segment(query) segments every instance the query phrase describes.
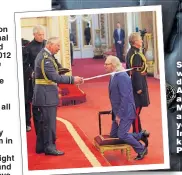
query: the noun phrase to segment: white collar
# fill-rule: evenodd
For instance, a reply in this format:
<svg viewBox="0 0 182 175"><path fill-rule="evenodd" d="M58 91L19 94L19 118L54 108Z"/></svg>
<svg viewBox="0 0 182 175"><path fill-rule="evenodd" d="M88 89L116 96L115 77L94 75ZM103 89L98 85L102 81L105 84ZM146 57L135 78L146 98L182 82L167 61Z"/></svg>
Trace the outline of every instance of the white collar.
<svg viewBox="0 0 182 175"><path fill-rule="evenodd" d="M46 51L51 55L53 54L46 48L43 49Z"/></svg>
<svg viewBox="0 0 182 175"><path fill-rule="evenodd" d="M115 73L116 72L112 72L111 77L114 77Z"/></svg>

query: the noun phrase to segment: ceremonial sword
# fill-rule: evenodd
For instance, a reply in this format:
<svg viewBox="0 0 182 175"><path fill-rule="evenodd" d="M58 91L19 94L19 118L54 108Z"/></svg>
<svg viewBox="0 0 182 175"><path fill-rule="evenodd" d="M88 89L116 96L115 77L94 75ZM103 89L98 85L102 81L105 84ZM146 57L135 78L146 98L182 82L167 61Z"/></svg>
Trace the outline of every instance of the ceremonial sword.
<svg viewBox="0 0 182 175"><path fill-rule="evenodd" d="M104 77L109 75L113 75L121 72L125 72L135 69L133 68L129 69L125 69L121 71L114 72L100 75L94 76L89 78L85 78L82 80L86 81L98 78Z"/></svg>
<svg viewBox="0 0 182 175"><path fill-rule="evenodd" d="M177 94L175 88L166 82L166 93L167 101L168 109L174 112L176 108L175 108L173 104L173 107L170 107L172 103L177 96ZM89 78L85 78L82 80L86 81L98 78L104 77L109 75L113 75L121 72L126 72L137 68L135 66L134 68L126 69L120 71L114 72L109 73L95 76Z"/></svg>

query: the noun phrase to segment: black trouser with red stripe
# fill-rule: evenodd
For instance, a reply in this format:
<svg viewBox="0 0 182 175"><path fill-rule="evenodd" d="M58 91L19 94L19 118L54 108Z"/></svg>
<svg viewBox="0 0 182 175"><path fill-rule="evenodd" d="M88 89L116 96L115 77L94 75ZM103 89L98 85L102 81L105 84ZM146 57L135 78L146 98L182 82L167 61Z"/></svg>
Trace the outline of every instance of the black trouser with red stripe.
<svg viewBox="0 0 182 175"><path fill-rule="evenodd" d="M135 121L134 119L132 126L133 124L133 132L138 133L142 131L141 123L140 118L140 112L141 114L142 107L137 107L136 110L136 116Z"/></svg>

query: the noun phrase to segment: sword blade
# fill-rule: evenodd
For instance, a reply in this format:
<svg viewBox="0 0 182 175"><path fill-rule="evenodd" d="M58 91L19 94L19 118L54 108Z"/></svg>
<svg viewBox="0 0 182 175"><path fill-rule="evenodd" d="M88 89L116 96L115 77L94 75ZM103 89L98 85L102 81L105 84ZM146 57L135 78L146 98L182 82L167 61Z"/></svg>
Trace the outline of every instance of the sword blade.
<svg viewBox="0 0 182 175"><path fill-rule="evenodd" d="M95 76L87 78L82 79L85 81L88 81L94 79L103 77L115 74L122 72L126 72L132 70L133 68L129 69L125 69L121 71L109 73Z"/></svg>

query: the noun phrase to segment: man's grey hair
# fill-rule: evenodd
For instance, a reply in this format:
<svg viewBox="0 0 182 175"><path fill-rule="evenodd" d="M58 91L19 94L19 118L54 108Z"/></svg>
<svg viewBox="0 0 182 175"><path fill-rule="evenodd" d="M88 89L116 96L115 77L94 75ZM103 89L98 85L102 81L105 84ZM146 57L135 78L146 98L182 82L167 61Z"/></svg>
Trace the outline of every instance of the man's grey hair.
<svg viewBox="0 0 182 175"><path fill-rule="evenodd" d="M60 42L60 38L58 37L52 37L48 39L46 43L47 45L51 44L55 44L59 42Z"/></svg>
<svg viewBox="0 0 182 175"><path fill-rule="evenodd" d="M135 32L133 33L131 33L129 37L129 42L132 47L135 43L135 41L141 37L139 33Z"/></svg>
<svg viewBox="0 0 182 175"><path fill-rule="evenodd" d="M35 26L34 26L33 30L33 34L38 33L40 31L44 31L44 27L41 25L37 25Z"/></svg>
<svg viewBox="0 0 182 175"><path fill-rule="evenodd" d="M116 72L118 71L122 71L124 68L121 63L118 57L110 55L107 57L107 60L111 60L110 61L114 67Z"/></svg>

